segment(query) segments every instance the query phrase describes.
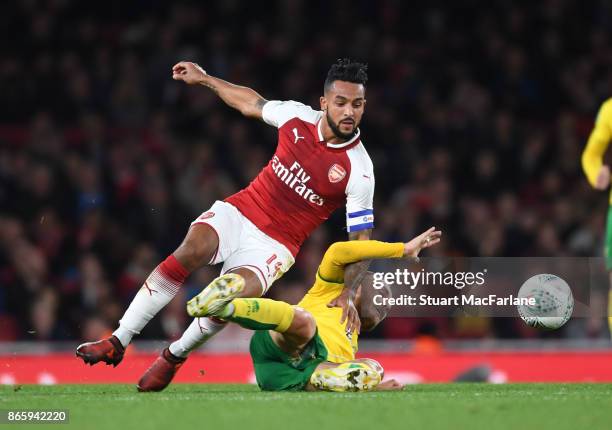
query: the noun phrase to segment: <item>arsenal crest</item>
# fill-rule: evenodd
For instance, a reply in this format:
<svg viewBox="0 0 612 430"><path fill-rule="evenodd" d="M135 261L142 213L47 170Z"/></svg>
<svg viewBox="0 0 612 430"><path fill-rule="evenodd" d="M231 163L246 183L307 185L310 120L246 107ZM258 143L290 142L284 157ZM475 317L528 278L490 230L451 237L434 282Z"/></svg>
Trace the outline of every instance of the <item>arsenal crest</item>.
<svg viewBox="0 0 612 430"><path fill-rule="evenodd" d="M346 175L346 171L342 166L338 164L333 164L330 168L328 172L328 178L331 183L336 183L341 181Z"/></svg>
<svg viewBox="0 0 612 430"><path fill-rule="evenodd" d="M211 211L207 211L209 212L204 213L198 217L198 220L203 220L211 218L215 216L215 213Z"/></svg>

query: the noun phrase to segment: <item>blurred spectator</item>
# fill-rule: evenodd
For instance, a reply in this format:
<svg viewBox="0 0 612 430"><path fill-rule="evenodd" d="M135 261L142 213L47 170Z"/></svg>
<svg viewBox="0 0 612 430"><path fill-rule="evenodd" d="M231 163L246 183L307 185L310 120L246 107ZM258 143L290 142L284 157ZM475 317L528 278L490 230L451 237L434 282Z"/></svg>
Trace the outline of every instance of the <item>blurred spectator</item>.
<svg viewBox="0 0 612 430"><path fill-rule="evenodd" d="M96 338L116 324L125 302L133 296L151 269L180 243L191 220L212 203L246 185L266 163L275 148L275 129L241 117L205 89L178 84L171 79L171 66L181 58L197 61L212 74L252 87L268 98L296 99L317 106L325 71L336 58L349 55L369 63L368 106L361 131L377 172L375 239L405 240L433 223L445 232L444 241L432 254L464 256L599 256L607 198L589 191L579 168L579 154L600 103L612 95L611 8L607 1L582 2L555 0L531 3L503 0L466 14L462 3L426 2L418 5L394 0L371 2L276 1L264 8L256 2L216 2L202 6L192 2L153 3L89 4L86 12L77 1L23 1L6 6L0 19L3 41L0 58L0 248L0 337L27 339ZM310 286L324 249L333 241L346 238L341 212L312 235L289 273L270 294L294 302ZM143 337L174 337L187 322L180 304L217 274L207 267L193 274L183 297L177 298L144 333ZM428 321L427 330L445 337L508 335L503 323ZM416 336L422 321L390 320L375 334L399 337ZM588 335L600 334L591 323Z"/></svg>

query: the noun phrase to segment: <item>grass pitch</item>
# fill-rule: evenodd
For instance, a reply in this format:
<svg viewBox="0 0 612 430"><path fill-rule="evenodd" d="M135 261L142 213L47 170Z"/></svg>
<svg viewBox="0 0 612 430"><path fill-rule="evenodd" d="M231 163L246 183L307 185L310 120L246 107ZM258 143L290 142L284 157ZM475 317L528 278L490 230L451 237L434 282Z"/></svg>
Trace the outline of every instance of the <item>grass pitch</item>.
<svg viewBox="0 0 612 430"><path fill-rule="evenodd" d="M236 430L323 429L451 429L555 429L612 429L612 384L519 384L497 385L473 384L433 384L410 386L399 392L343 393L265 393L250 385L175 385L160 393L137 393L133 385L0 386L0 409L69 409L70 423L53 427L60 428L117 430L134 429L231 429ZM21 429L32 428L40 430L42 425L13 424L7 427Z"/></svg>

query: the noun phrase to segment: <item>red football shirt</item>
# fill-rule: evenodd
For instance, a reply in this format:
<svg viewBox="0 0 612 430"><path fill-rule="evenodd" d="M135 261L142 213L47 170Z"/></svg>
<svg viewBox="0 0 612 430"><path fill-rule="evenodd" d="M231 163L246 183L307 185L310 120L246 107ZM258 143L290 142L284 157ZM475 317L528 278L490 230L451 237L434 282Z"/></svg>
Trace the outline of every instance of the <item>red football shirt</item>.
<svg viewBox="0 0 612 430"><path fill-rule="evenodd" d="M286 246L294 256L298 253L300 246L310 233L330 216L332 212L346 202L348 232L373 228L373 198L375 181L372 162L361 141L359 129L352 139L342 144L331 144L324 141L320 129L320 123L323 113L295 101L269 101L264 105L262 113L265 122L279 129L277 150L270 161L246 188L224 200L233 205L264 233Z"/></svg>

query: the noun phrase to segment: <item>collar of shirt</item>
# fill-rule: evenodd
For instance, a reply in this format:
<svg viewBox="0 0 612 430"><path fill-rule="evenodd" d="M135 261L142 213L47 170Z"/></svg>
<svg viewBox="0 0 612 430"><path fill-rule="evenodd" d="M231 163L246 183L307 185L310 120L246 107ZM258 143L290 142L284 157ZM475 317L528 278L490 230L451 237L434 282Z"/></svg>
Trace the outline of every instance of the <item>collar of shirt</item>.
<svg viewBox="0 0 612 430"><path fill-rule="evenodd" d="M349 140L345 142L337 144L333 144L328 142L324 140L321 129L321 124L322 118L317 123L318 141L322 143L325 142L326 146L333 149L339 149L344 148L355 143L359 139L360 135L360 130L361 129L357 128L355 135Z"/></svg>

